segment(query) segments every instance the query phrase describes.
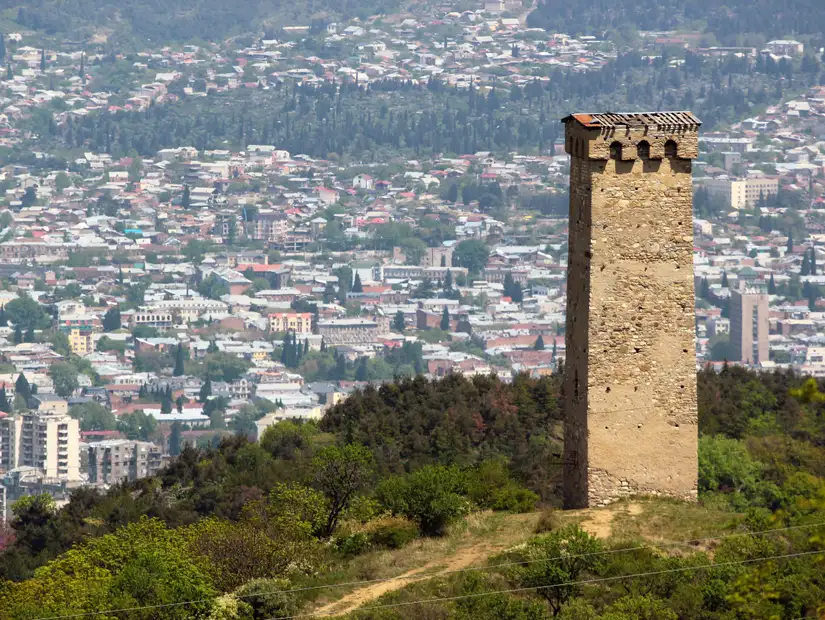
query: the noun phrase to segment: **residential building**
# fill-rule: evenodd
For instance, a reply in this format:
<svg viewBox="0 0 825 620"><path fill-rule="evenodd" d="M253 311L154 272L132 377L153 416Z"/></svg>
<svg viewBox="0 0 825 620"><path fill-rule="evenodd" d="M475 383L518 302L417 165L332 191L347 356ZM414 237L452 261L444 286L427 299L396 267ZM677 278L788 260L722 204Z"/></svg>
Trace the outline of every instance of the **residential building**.
<svg viewBox="0 0 825 620"><path fill-rule="evenodd" d="M25 413L0 419L0 445L2 449L0 456L0 467L6 471L22 466L37 468L45 477L71 481L80 479L79 442L80 437L79 422L66 414L49 411L31 411Z"/></svg>
<svg viewBox="0 0 825 620"><path fill-rule="evenodd" d="M773 177L756 177L748 179L712 178L704 179L699 182L707 189L711 197L722 202L726 208L737 210L754 208L758 205L760 198L767 199L777 194L779 186L778 179Z"/></svg>
<svg viewBox="0 0 825 620"><path fill-rule="evenodd" d="M765 49L771 54L775 56L801 56L804 51L804 46L801 42L793 40L773 40L766 44Z"/></svg>
<svg viewBox="0 0 825 620"><path fill-rule="evenodd" d="M268 315L269 327L269 332L293 332L299 334L308 334L312 333L312 321L313 317L312 313L293 313L276 313Z"/></svg>
<svg viewBox="0 0 825 620"><path fill-rule="evenodd" d="M153 443L121 439L96 442L89 444L87 453L89 479L90 483L113 484L125 480L130 481L154 475L163 467L162 449Z"/></svg>
<svg viewBox="0 0 825 620"><path fill-rule="evenodd" d="M748 286L731 291L730 304L730 335L731 348L736 361L751 365L755 365L769 360L769 301L767 293L760 287Z"/></svg>

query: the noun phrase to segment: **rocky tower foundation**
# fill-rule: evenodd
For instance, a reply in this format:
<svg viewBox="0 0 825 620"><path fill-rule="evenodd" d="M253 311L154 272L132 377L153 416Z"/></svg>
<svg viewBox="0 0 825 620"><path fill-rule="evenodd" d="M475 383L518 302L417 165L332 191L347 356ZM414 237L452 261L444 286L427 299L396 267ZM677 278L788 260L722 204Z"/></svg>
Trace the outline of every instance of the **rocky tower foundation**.
<svg viewBox="0 0 825 620"><path fill-rule="evenodd" d="M629 114L576 114L566 117L566 152L571 155L569 246L567 285L566 352L564 387L566 409L564 499L567 509L603 505L632 494L655 494L695 500L697 493L697 398L694 303L691 160L697 156L699 120L688 111Z"/></svg>

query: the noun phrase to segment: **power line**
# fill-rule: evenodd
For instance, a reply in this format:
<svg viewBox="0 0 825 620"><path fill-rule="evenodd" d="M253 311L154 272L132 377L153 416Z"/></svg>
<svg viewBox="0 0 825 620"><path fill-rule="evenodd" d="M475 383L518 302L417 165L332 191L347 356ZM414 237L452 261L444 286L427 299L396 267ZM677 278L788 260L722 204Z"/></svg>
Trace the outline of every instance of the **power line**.
<svg viewBox="0 0 825 620"><path fill-rule="evenodd" d="M493 591L448 597L440 597L358 608L347 613L356 613L375 610L437 602L445 602L501 594L507 594L580 585L584 585L674 573L685 572L776 560L817 555L825 555L825 550L771 556L690 567L684 567L624 575L560 583ZM338 612L322 614L314 613L272 617L265 620L292 620L300 618L315 618L335 616Z"/></svg>
<svg viewBox="0 0 825 620"><path fill-rule="evenodd" d="M738 532L725 535L677 542L653 544L594 552L541 559L503 563L478 567L471 567L442 572L437 575L440 576L518 566L597 556L602 556L648 549L656 549L664 547L689 546L703 542L725 540L731 538L763 535L825 526L825 521L811 524L801 525L751 532ZM394 577L327 584L237 596L241 599L274 594L287 594L334 588L350 587L394 581L420 580L413 576L406 578L396 576ZM166 608L212 601L219 597L211 597L202 599L138 607L134 607L37 618L32 620L60 620L93 616L131 611Z"/></svg>

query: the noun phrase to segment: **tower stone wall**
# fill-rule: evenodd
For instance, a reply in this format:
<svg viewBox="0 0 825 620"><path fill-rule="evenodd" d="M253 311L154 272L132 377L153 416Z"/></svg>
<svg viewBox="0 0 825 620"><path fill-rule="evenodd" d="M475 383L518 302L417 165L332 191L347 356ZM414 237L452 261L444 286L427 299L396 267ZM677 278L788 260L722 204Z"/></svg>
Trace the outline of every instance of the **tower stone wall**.
<svg viewBox="0 0 825 620"><path fill-rule="evenodd" d="M691 160L697 156L699 121L691 113L674 113L575 115L566 118L566 151L571 155L565 380L564 387L566 409L564 499L567 508L603 505L633 494L655 494L695 500L697 492L697 410L694 299Z"/></svg>

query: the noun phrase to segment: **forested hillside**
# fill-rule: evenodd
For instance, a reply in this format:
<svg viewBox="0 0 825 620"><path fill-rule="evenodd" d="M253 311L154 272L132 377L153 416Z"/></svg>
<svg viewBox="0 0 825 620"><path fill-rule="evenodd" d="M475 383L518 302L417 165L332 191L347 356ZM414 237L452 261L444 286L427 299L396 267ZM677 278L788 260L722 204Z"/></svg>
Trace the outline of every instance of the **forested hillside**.
<svg viewBox="0 0 825 620"><path fill-rule="evenodd" d="M179 103L151 107L142 112L102 112L76 117L70 115L58 124L45 109L30 123L42 148L68 148L108 152L114 155L154 155L158 149L186 144L201 149L232 147L242 149L248 144L276 144L291 152L323 158L333 155L349 155L359 160L381 161L398 154L471 153L481 150L527 152L550 147L561 133L559 119L572 109L692 109L708 129L749 116L755 108L778 101L787 90L818 83L821 79L819 62L811 59L803 65L761 59L752 67L744 58L707 59L685 51L682 62L673 67L667 55L653 63L636 52L622 55L598 71L582 73L553 69L548 81L482 91L452 88L436 80L424 85L388 80L372 83L368 89L351 84L302 87L288 83L265 90L245 89L184 99ZM188 79L173 85L171 90L181 92Z"/></svg>
<svg viewBox="0 0 825 620"><path fill-rule="evenodd" d="M399 6L397 0L307 0L300 2L290 2L282 0L241 0L237 2L223 2L219 0L199 0L195 2L186 2L179 0L32 0L18 5L15 19L20 26L76 39L80 39L93 35L112 35L116 39L150 40L154 43L197 40L218 41L230 35L271 32L284 25L309 25L314 18L332 21L342 18L367 17L392 11Z"/></svg>
<svg viewBox="0 0 825 620"><path fill-rule="evenodd" d="M482 510L529 512L540 501L555 503L560 429L559 391L556 379L519 377L510 385L491 377L452 376L433 382L421 377L358 392L331 410L322 425L282 423L269 430L258 444L237 437L206 453L188 449L159 476L115 488L104 495L89 489L77 490L68 506L58 511L45 494L16 503L12 523L14 540L0 558L0 619L9 620L151 606L133 618L204 618L234 620L287 616L307 610L328 584L357 577L357 557L406 546L418 537L441 537L469 513ZM825 397L816 381L784 372L760 373L733 367L699 372L700 432L700 507L667 512L691 533L735 526L739 536L716 545L711 554L687 548L674 555L648 548L602 556L602 552L633 545L627 540L601 541L548 515L539 522L542 534L490 561L505 566L481 574L453 576L397 593L383 603L449 596L460 598L433 605L433 617L539 619L556 616L571 620L795 618L810 615L825 598L822 540L812 525L825 517ZM607 580L598 587L544 587L586 579ZM401 609L367 613L370 618L401 618ZM597 554L572 562L554 562L562 554ZM622 582L623 575L655 573L655 577ZM523 587L516 596L486 593ZM755 537L748 532L778 529L780 533Z"/></svg>
<svg viewBox="0 0 825 620"><path fill-rule="evenodd" d="M825 17L820 0L790 0L778 3L773 0L729 0L723 3L712 0L696 0L689 2L678 0L665 0L647 3L636 0L584 0L575 4L562 0L542 0L528 18L528 25L571 34L593 34L625 28L649 31L671 30L681 28L712 33L723 43L729 45L741 44L744 36L752 34L768 38L807 34L812 35L821 40L825 31Z"/></svg>

